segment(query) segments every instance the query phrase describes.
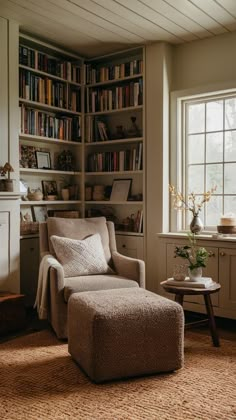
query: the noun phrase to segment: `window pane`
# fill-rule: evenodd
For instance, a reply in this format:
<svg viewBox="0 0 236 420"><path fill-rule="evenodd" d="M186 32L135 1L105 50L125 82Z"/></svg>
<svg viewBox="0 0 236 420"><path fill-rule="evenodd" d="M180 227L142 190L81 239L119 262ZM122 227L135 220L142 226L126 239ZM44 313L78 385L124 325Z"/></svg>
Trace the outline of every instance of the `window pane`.
<svg viewBox="0 0 236 420"><path fill-rule="evenodd" d="M236 168L236 163L228 163L230 164L225 164L224 183L224 190L225 194L236 194L236 184L235 180Z"/></svg>
<svg viewBox="0 0 236 420"><path fill-rule="evenodd" d="M220 101L216 101L208 102L206 105L206 131L215 131L222 130L223 128L223 102L221 99Z"/></svg>
<svg viewBox="0 0 236 420"><path fill-rule="evenodd" d="M200 194L204 192L204 166L202 165L199 165L195 166L189 166L188 173L188 193L194 192L196 194Z"/></svg>
<svg viewBox="0 0 236 420"><path fill-rule="evenodd" d="M225 100L225 128L227 129L231 129L236 128L236 98L233 98Z"/></svg>
<svg viewBox="0 0 236 420"><path fill-rule="evenodd" d="M225 196L224 199L224 214L230 213L234 213L236 216L236 197L234 196Z"/></svg>
<svg viewBox="0 0 236 420"><path fill-rule="evenodd" d="M208 226L215 226L219 224L220 215L222 214L223 210L223 203L222 196L212 196L210 201L206 203L206 221L205 225Z"/></svg>
<svg viewBox="0 0 236 420"><path fill-rule="evenodd" d="M212 164L210 165L206 165L206 189L207 191L211 189L212 187L217 186L216 194L217 193L219 194L222 193L223 179L223 165L221 164Z"/></svg>
<svg viewBox="0 0 236 420"><path fill-rule="evenodd" d="M196 104L192 105L189 105L188 110L188 133L200 133L204 131L205 125L205 104Z"/></svg>
<svg viewBox="0 0 236 420"><path fill-rule="evenodd" d="M188 161L190 164L193 163L203 163L204 161L204 135L192 135L188 137Z"/></svg>
<svg viewBox="0 0 236 420"><path fill-rule="evenodd" d="M217 133L207 134L206 137L206 162L222 162L223 160L223 133L221 132L222 133Z"/></svg>
<svg viewBox="0 0 236 420"><path fill-rule="evenodd" d="M236 161L236 133L235 131L231 131L229 132L225 132L225 161Z"/></svg>

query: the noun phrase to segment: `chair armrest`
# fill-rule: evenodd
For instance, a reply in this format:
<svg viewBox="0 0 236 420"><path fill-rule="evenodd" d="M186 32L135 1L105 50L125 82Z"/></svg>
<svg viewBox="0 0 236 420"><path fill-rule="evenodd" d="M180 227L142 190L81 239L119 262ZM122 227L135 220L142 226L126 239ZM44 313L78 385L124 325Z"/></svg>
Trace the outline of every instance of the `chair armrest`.
<svg viewBox="0 0 236 420"><path fill-rule="evenodd" d="M50 279L53 278L56 283L56 289L59 291L63 289L64 289L64 271L62 266L58 260L53 256L49 254L47 254L47 262L49 267ZM54 271L54 275L51 275L51 271Z"/></svg>
<svg viewBox="0 0 236 420"><path fill-rule="evenodd" d="M138 283L140 287L145 288L145 265L144 261L137 259L131 258L123 255L115 251L115 252L112 253L112 258L115 270L116 270L117 274L123 277L125 277L129 279L134 280Z"/></svg>

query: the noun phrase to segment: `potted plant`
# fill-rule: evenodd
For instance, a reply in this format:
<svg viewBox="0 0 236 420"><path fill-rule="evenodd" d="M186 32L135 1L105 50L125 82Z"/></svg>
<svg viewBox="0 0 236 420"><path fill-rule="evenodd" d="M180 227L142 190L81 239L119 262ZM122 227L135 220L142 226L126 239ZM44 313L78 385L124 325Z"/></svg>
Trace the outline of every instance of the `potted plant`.
<svg viewBox="0 0 236 420"><path fill-rule="evenodd" d="M5 166L0 166L0 177L4 179L0 179L0 191L5 191L12 192L13 190L13 180L9 178L9 174L15 170L13 168L8 161L3 165Z"/></svg>
<svg viewBox="0 0 236 420"><path fill-rule="evenodd" d="M190 245L186 245L182 247L175 246L174 257L180 257L187 260L188 264L189 274L190 280L196 280L202 276L202 268L206 266L207 261L210 254L204 247L199 247L197 246L195 234L190 234L189 232L188 236Z"/></svg>

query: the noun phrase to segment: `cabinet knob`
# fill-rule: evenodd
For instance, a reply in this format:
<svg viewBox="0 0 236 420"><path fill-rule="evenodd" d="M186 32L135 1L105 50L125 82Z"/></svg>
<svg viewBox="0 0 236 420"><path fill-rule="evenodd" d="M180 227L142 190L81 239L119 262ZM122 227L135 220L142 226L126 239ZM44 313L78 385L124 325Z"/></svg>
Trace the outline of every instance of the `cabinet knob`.
<svg viewBox="0 0 236 420"><path fill-rule="evenodd" d="M220 252L220 256L225 256L225 252Z"/></svg>
<svg viewBox="0 0 236 420"><path fill-rule="evenodd" d="M124 244L123 243L122 248L126 248L126 245Z"/></svg>
<svg viewBox="0 0 236 420"><path fill-rule="evenodd" d="M31 246L30 251L34 251L34 248L32 247Z"/></svg>
<svg viewBox="0 0 236 420"><path fill-rule="evenodd" d="M215 257L215 253L211 251L209 253L209 257Z"/></svg>

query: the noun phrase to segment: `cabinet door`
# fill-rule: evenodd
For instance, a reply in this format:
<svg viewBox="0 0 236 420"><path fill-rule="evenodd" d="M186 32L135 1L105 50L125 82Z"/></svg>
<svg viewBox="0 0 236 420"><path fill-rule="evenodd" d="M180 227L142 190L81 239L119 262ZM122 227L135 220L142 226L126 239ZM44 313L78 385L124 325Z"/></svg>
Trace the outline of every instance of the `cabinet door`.
<svg viewBox="0 0 236 420"><path fill-rule="evenodd" d="M6 285L9 274L9 267L10 263L9 258L10 253L9 252L10 248L9 239L9 213L7 212L0 212L0 283L1 289L9 290L8 289Z"/></svg>
<svg viewBox="0 0 236 420"><path fill-rule="evenodd" d="M211 258L210 256L207 263L207 267L203 269L203 277L211 277L215 282L219 282L218 269L218 248L210 247L206 247L207 251L211 253ZM167 278L173 277L173 272L174 264L184 265L187 261L179 257L175 258L174 255L174 251L176 246L183 246L183 244L167 244ZM186 295L184 300L187 302L192 303L204 304L203 296L196 296ZM219 306L219 294L212 294L212 304L215 306Z"/></svg>
<svg viewBox="0 0 236 420"><path fill-rule="evenodd" d="M144 259L143 244L143 237L138 237L121 235L117 235L116 238L117 248L118 252L131 258Z"/></svg>
<svg viewBox="0 0 236 420"><path fill-rule="evenodd" d="M220 295L220 307L224 308L228 310L236 310L236 283L235 279L236 271L236 250L232 249L220 248L219 251L219 277L221 286Z"/></svg>
<svg viewBox="0 0 236 420"><path fill-rule="evenodd" d="M33 306L35 301L36 296L38 279L39 261L39 238L22 238L20 242L20 277L21 293L25 295L25 301L27 306Z"/></svg>

